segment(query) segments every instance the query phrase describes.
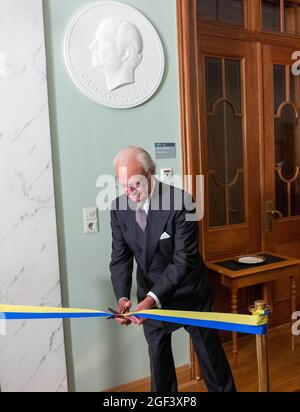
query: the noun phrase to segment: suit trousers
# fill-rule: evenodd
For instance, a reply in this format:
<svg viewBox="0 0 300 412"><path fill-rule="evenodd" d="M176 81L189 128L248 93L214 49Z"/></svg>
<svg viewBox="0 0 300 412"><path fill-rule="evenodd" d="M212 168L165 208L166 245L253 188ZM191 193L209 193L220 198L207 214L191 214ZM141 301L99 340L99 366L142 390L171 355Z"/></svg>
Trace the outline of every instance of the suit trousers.
<svg viewBox="0 0 300 412"><path fill-rule="evenodd" d="M143 326L146 340L148 344L148 348L150 360L151 378L151 392L177 392L178 390L175 366L172 352L171 341L172 332L182 327L190 334L201 370L207 387L209 392L236 392L235 386L230 367L218 335L216 331L209 329L183 325L179 325L150 320L146 320Z"/></svg>

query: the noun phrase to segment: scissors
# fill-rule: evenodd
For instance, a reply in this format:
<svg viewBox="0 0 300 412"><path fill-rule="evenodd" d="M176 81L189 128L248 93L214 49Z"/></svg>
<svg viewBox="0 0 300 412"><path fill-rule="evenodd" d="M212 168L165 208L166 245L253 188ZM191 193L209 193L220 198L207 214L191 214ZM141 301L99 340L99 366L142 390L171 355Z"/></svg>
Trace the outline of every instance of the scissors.
<svg viewBox="0 0 300 412"><path fill-rule="evenodd" d="M116 319L114 318L119 317L117 316L126 312L126 309L124 309L120 312L118 312L115 310L111 308L107 308L109 309L107 310L113 314L106 319Z"/></svg>

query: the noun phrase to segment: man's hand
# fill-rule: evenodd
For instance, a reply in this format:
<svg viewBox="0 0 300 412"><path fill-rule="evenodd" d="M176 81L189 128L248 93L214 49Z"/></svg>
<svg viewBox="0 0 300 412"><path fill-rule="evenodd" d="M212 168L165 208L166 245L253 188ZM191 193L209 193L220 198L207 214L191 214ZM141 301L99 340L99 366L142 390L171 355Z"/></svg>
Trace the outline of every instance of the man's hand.
<svg viewBox="0 0 300 412"><path fill-rule="evenodd" d="M128 313L132 305L131 301L124 298L123 298L119 300L118 304L117 309L116 309L118 313ZM119 316L121 317L115 317L116 322L121 325L126 325L127 327L130 323L131 325L131 320L129 317L125 317Z"/></svg>
<svg viewBox="0 0 300 412"><path fill-rule="evenodd" d="M143 301L141 301L135 309L134 311L140 311L152 309L154 308L156 303L154 299L151 296L147 296ZM143 318L139 318L135 316L130 316L131 321L136 324L138 325L142 325L145 321L147 319Z"/></svg>

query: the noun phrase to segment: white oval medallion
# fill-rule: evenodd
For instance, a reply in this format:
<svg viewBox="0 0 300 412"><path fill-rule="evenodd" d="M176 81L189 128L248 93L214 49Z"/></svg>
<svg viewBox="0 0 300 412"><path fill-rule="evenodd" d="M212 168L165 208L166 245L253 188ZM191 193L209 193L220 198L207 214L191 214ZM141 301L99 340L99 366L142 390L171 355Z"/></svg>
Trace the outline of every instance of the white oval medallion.
<svg viewBox="0 0 300 412"><path fill-rule="evenodd" d="M149 20L134 8L125 4L113 1L100 1L80 11L74 18L68 28L65 39L65 59L67 67L72 79L83 94L99 104L114 108L130 108L140 105L148 100L157 90L161 82L164 71L164 52L159 36Z"/></svg>

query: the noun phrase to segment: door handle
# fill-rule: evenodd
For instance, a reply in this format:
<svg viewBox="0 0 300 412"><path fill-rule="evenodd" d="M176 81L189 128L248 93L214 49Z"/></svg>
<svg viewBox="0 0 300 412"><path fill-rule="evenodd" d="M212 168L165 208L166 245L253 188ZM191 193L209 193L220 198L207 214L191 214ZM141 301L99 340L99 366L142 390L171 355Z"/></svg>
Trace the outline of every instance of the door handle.
<svg viewBox="0 0 300 412"><path fill-rule="evenodd" d="M283 213L278 210L274 209L273 211L272 202L268 201L267 203L266 201L266 231L268 232L272 232L273 225L273 221L280 218L283 218Z"/></svg>
<svg viewBox="0 0 300 412"><path fill-rule="evenodd" d="M277 210L270 210L266 212L271 215L273 219L279 218L283 218L283 216L282 212L281 212Z"/></svg>

